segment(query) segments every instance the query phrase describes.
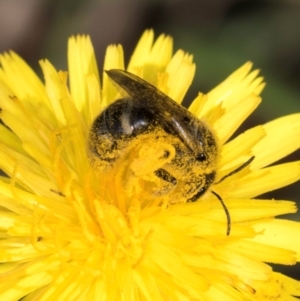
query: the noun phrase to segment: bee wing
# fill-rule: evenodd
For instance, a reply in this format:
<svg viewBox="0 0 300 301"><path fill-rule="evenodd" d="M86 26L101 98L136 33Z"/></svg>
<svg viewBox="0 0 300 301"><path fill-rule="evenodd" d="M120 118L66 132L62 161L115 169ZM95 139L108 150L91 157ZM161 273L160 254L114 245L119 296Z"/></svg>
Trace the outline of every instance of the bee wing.
<svg viewBox="0 0 300 301"><path fill-rule="evenodd" d="M137 100L136 106L146 107L148 108L152 107L161 109L163 112L163 109L166 105L171 107L176 110L177 109L174 105L174 101L155 87L149 83L135 75L129 72L123 70L117 69L112 69L108 71L105 71L109 77L123 89L133 98Z"/></svg>
<svg viewBox="0 0 300 301"><path fill-rule="evenodd" d="M198 125L194 124L196 119L191 113L155 87L132 73L123 70L115 69L110 69L112 70L106 71L107 75L131 96L134 100L134 106L138 107L151 109L175 131L187 146L197 155L202 152L202 146L199 150L199 144L195 138L197 136Z"/></svg>

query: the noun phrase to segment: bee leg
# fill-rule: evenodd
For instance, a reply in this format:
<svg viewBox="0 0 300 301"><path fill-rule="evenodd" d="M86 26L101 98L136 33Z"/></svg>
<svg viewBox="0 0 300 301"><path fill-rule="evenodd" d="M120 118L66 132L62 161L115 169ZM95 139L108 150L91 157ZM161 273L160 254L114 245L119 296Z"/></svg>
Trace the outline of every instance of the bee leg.
<svg viewBox="0 0 300 301"><path fill-rule="evenodd" d="M215 172L212 172L208 174L205 174L204 186L201 187L196 194L195 194L186 201L188 202L194 202L196 201L206 192L213 182L215 178L216 174Z"/></svg>
<svg viewBox="0 0 300 301"><path fill-rule="evenodd" d="M174 185L178 184L177 183L177 179L170 174L169 172L164 169L160 168L155 171L154 172L155 175L160 178L167 182L172 183Z"/></svg>

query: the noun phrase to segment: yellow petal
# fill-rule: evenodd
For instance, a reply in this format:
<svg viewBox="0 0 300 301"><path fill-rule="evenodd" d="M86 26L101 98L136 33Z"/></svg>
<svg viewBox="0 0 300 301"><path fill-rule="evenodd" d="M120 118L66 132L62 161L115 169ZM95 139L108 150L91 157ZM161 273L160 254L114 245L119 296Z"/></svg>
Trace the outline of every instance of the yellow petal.
<svg viewBox="0 0 300 301"><path fill-rule="evenodd" d="M242 99L247 96L252 94L259 95L265 85L262 82L262 78L257 78L258 72L257 70L253 71L249 73L252 67L252 63L248 62L241 67L232 74L219 85L207 94L208 99L204 107L200 117L204 116L212 109L219 104L222 103L222 107L227 109L232 107Z"/></svg>
<svg viewBox="0 0 300 301"><path fill-rule="evenodd" d="M266 166L288 155L296 150L300 148L300 114L294 114L283 117L277 119L266 124L262 126L265 133L265 137L255 145L252 149L252 153L255 157L255 159L251 165L253 169L261 168Z"/></svg>
<svg viewBox="0 0 300 301"><path fill-rule="evenodd" d="M225 187L226 180L219 185L223 190L228 192L228 197L235 198L251 198L264 193L270 191L286 186L300 179L300 161L288 163L270 167L258 170L251 171L249 175L236 180L232 187ZM231 180L234 180L235 175L233 175Z"/></svg>
<svg viewBox="0 0 300 301"><path fill-rule="evenodd" d="M40 61L40 63L43 73L45 77L46 85L46 92L49 99L51 103L53 112L55 112L56 117L60 125L65 125L67 122L64 111L62 106L61 99L65 96L66 92L62 81L54 67L53 67L49 61L45 60L46 61Z"/></svg>
<svg viewBox="0 0 300 301"><path fill-rule="evenodd" d="M219 164L221 172L222 171L235 166L239 166L246 162L245 157L246 156L250 157L252 154L252 148L260 141L266 136L265 132L262 126L258 126L245 132L234 139L223 145L221 152L221 159ZM225 170L224 174L229 174ZM253 166L253 161L252 164Z"/></svg>
<svg viewBox="0 0 300 301"><path fill-rule="evenodd" d="M2 144L3 142L5 146L19 153L21 153L26 154L21 146L21 142L19 138L14 134L6 127L0 124L0 137Z"/></svg>
<svg viewBox="0 0 300 301"><path fill-rule="evenodd" d="M193 62L193 56L183 52L182 50L177 51L168 65L166 71L168 74L168 84L169 90L167 94L174 100L179 103L182 103L183 98L192 82L195 72L195 65Z"/></svg>
<svg viewBox="0 0 300 301"><path fill-rule="evenodd" d="M173 47L172 38L168 36L162 35L159 36L153 44L154 34L152 30L147 30L143 35L140 40L131 58L127 70L141 77L149 82L154 85L158 84L157 83L157 77L158 73L163 72L168 64L172 57L172 49Z"/></svg>
<svg viewBox="0 0 300 301"><path fill-rule="evenodd" d="M297 210L295 203L290 201L276 201L257 199L226 199L226 206L228 207L233 224L234 223L239 223L253 221L266 218L271 218L275 216L291 213L295 213ZM206 216L212 219L217 220L220 214L217 210L217 208L213 208L206 213Z"/></svg>
<svg viewBox="0 0 300 301"><path fill-rule="evenodd" d="M68 64L69 72L72 76L71 75L69 79L70 83L70 91L74 102L77 109L82 112L86 120L91 120L90 112L88 109L90 105L91 100L88 93L88 83L91 78L95 78L97 85L94 89L100 90L100 83L96 59L95 57L94 50L89 37L87 36L79 36L75 37L70 37L68 44ZM100 103L100 99L98 98L98 103Z"/></svg>
<svg viewBox="0 0 300 301"><path fill-rule="evenodd" d="M242 254L245 256L254 260L265 262L270 262L278 264L283 264L290 265L296 263L295 252L285 249L284 246L278 247L271 246L265 243L258 243L254 241L249 239L248 240L244 239L246 240L241 240L236 242L232 242L228 247L233 252L237 252Z"/></svg>
<svg viewBox="0 0 300 301"><path fill-rule="evenodd" d="M107 49L106 51L104 63L104 71L112 69L119 69L124 70L124 60L123 49L121 45L110 45ZM101 101L103 102L101 106L106 107L120 96L120 94L115 84L109 79L108 75L104 72L103 75L103 81Z"/></svg>
<svg viewBox="0 0 300 301"><path fill-rule="evenodd" d="M131 57L130 61L128 65L128 71L134 73L134 68L143 66L150 53L153 43L154 38L154 34L153 30L146 30L141 37Z"/></svg>
<svg viewBox="0 0 300 301"><path fill-rule="evenodd" d="M244 121L257 107L262 99L254 95L250 95L240 100L234 107L232 107L227 109L223 116L219 117L215 123L208 121L212 126L217 134L218 137L221 144L224 144L231 136Z"/></svg>
<svg viewBox="0 0 300 301"><path fill-rule="evenodd" d="M299 238L300 228L300 223L292 221L275 219L271 221L262 222L257 222L254 226L255 230L262 235L257 235L253 240L253 241L264 244L276 247L294 251L298 262L300 259L300 242Z"/></svg>
<svg viewBox="0 0 300 301"><path fill-rule="evenodd" d="M193 100L189 108L189 111L195 115L196 117L200 118L201 114L201 110L202 111L205 104L207 100L207 95L202 93L199 93L197 97Z"/></svg>
<svg viewBox="0 0 300 301"><path fill-rule="evenodd" d="M11 52L1 55L0 56L0 63L2 67L0 70L0 81L6 85L12 93L11 96L15 96L19 99L25 100L23 105L33 104L37 104L42 103L45 107L50 105L49 101L46 96L45 92L45 88L41 81L38 77L33 71L18 55L13 52Z"/></svg>
<svg viewBox="0 0 300 301"><path fill-rule="evenodd" d="M161 195L168 192L155 190L148 192L139 177L129 182L133 168L137 175L141 175L140 167L152 161L150 157L133 164L136 155L133 151L119 161L112 162L113 167L101 171L89 164L87 146L90 125L99 112L121 95L105 75L101 91L92 44L86 36L69 40L70 93L67 83L67 72L59 72L47 61L41 62L46 85L40 83L30 69L14 53L0 57L0 117L9 128L0 125L0 166L11 178L0 177L0 262L0 299L7 300L126 300L178 300L182 301L251 300L293 300L291 294L299 295L300 287L298 282L274 272L266 262L293 264L300 259L299 223L275 219L277 215L296 212L296 205L289 201L255 200L248 198L290 183L300 178L300 161L260 169L299 148L299 113L253 129L224 145L224 143L259 102L259 94L264 85L256 70L250 73L251 63L245 65L207 95L199 94L189 109L208 124L219 138L220 160L216 168L217 180L196 203L168 204ZM194 75L193 57L179 50L172 59L172 38L162 35L154 42L153 31L147 31L141 39L129 65L129 70L153 84L180 103ZM110 46L104 64L106 69L125 69L122 46ZM244 164L255 155L252 163L218 183L220 179ZM288 140L283 148L275 140L279 137ZM217 192L223 200L228 212L217 197ZM229 225L232 230L226 236ZM164 165L168 168L171 160ZM20 83L14 83L16 77Z"/></svg>

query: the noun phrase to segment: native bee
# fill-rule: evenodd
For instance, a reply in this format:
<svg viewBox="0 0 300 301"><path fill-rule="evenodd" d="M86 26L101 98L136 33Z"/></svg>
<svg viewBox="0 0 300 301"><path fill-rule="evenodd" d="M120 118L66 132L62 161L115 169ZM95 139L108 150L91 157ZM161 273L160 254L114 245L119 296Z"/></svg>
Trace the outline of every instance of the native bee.
<svg viewBox="0 0 300 301"><path fill-rule="evenodd" d="M114 69L106 72L109 77L119 86L127 92L128 96L117 100L108 106L94 121L90 131L89 148L94 159L100 161L104 169L114 165L132 149L132 143L137 147L142 145L148 148L155 147L157 158L153 158L153 170L149 169L149 173L144 177L157 183L151 186L152 192L155 195L170 195L170 203L187 201L193 202L199 199L208 189L214 181L216 176L216 166L218 155L218 146L215 136L208 126L197 118L185 108L160 91L154 86L135 75L126 71Z"/></svg>
<svg viewBox="0 0 300 301"><path fill-rule="evenodd" d="M197 118L193 114L149 83L135 75L123 70L113 69L106 72L110 79L127 92L127 96L117 100L104 109L94 121L90 130L89 141L90 158L93 164L102 171L114 168L118 169L118 165L122 164L122 173L114 173L122 178L125 187L143 182L143 198L161 196L167 199L168 203L195 202L209 189L212 184L217 184L246 167L254 160L254 155L246 162L216 182L216 174L219 151L217 139L207 124ZM227 220L227 236L230 232L231 221L229 212L221 197L215 192L211 191L220 202L225 212Z"/></svg>

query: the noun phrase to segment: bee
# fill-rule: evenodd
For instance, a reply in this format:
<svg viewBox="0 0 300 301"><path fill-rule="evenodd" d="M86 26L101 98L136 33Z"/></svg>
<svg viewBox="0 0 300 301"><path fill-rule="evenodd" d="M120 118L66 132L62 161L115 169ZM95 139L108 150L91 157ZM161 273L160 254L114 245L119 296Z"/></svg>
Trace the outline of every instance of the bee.
<svg viewBox="0 0 300 301"><path fill-rule="evenodd" d="M212 130L202 121L196 118L193 114L149 83L129 72L123 70L113 69L106 72L110 79L127 92L128 96L118 99L107 107L94 121L91 128L89 138L89 148L92 161L96 162L101 169L105 170L116 166L127 159L130 166L124 176L124 181L131 177L143 180L147 185L150 197L163 196L168 199L168 203L189 202L194 202L201 198L215 181L219 151L218 142ZM230 231L230 215L221 197L213 192L220 201L226 213L228 227L227 236ZM133 153L137 154L130 160ZM135 159L137 155L139 160Z"/></svg>

